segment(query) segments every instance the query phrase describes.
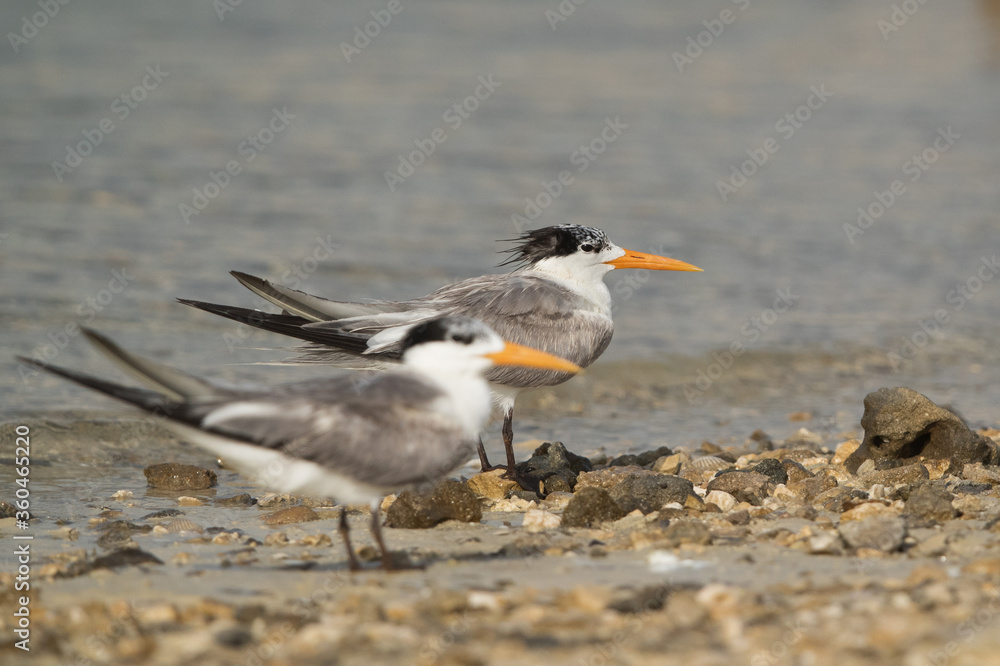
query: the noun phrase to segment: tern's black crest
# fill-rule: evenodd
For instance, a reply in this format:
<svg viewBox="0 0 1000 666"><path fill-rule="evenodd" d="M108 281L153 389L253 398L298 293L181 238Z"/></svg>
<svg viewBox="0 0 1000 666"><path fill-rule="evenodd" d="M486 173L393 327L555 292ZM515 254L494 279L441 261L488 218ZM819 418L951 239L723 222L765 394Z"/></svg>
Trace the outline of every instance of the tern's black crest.
<svg viewBox="0 0 1000 666"><path fill-rule="evenodd" d="M429 342L452 341L468 345L483 333L484 325L477 321L468 317L452 316L447 316L431 320L412 327L400 346L404 352L412 346Z"/></svg>
<svg viewBox="0 0 1000 666"><path fill-rule="evenodd" d="M529 266L547 258L571 255L581 250L599 252L611 244L604 231L596 228L570 224L532 230L515 239L510 239L520 244L509 251L512 255L500 265L522 263Z"/></svg>

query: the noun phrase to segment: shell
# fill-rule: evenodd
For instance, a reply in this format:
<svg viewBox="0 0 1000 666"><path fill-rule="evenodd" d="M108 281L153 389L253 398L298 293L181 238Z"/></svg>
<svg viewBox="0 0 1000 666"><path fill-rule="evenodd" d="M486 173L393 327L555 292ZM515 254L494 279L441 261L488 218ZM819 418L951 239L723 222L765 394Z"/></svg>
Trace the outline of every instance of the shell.
<svg viewBox="0 0 1000 666"><path fill-rule="evenodd" d="M171 533L186 532L195 532L200 534L204 532L204 530L201 526L187 518L176 518L165 525L166 530Z"/></svg>
<svg viewBox="0 0 1000 666"><path fill-rule="evenodd" d="M716 471L730 468L734 464L716 456L708 455L696 459L690 462L688 466L693 469L700 471Z"/></svg>

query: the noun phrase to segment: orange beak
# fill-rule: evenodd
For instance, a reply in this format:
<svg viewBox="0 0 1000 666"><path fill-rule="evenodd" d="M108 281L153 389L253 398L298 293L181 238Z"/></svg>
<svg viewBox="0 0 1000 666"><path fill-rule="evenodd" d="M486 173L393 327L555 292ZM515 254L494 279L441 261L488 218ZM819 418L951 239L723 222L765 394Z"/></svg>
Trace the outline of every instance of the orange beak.
<svg viewBox="0 0 1000 666"><path fill-rule="evenodd" d="M622 268L645 268L651 270L664 270L702 272L702 269L682 261L651 254L642 253L626 249L623 256L605 263L610 265L617 269Z"/></svg>
<svg viewBox="0 0 1000 666"><path fill-rule="evenodd" d="M583 370L579 366L559 357L525 346L519 345L505 341L504 350L491 354L484 355L498 365L511 365L556 370L573 373L577 373Z"/></svg>

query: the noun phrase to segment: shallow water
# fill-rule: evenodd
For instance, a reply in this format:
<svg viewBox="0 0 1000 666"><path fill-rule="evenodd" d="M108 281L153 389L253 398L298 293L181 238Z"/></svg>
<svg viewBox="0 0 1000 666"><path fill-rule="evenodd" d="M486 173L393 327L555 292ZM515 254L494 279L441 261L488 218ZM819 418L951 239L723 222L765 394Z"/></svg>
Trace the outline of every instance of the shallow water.
<svg viewBox="0 0 1000 666"><path fill-rule="evenodd" d="M253 306L260 303L225 273L237 268L338 299L418 296L448 281L494 270L500 240L518 233L513 219L566 169L574 178L529 226L572 221L602 227L622 246L668 254L704 267L704 274L613 274L607 279L617 302L615 342L591 373L551 393L526 397L519 411L518 439L561 439L580 452L741 441L757 427L785 438L801 425L830 434L857 429L863 395L883 385L905 384L958 408L975 424L997 423L999 281L975 282L997 250L1000 76L996 2L928 3L885 40L877 25L890 11L861 1L830 3L615 4L591 1L552 29L543 5L437 2L408 5L349 63L339 47L370 19L369 4L304 2L261 7L243 3L220 20L212 8L116 2L66 7L24 45L0 47L0 173L2 282L0 403L7 420L54 418L66 423L124 413L107 401L54 379L21 376L12 354L55 354L58 363L111 373L78 336L60 332L71 323L95 326L135 350L187 369L230 379L275 381L322 374L325 370L247 366L285 357L288 343L177 305L175 296ZM85 454L56 456L54 438L39 448L69 500L87 493ZM448 138L392 191L384 176L439 127ZM736 18L680 73L673 58L728 6ZM723 202L716 184L766 145L778 150ZM79 166L57 175L53 166L106 119L114 124ZM903 181L890 208L851 242L843 226L891 192L894 179ZM187 224L181 210L232 161L240 169ZM575 152L616 121L627 126L590 162ZM480 79L499 83L459 125L449 109L483 88ZM36 5L16 2L0 9L4 25L19 25ZM912 158L935 145L947 146L914 182ZM257 151L242 142L272 124L283 129ZM786 313L771 312L779 289L795 298ZM135 451L135 470L170 453ZM788 412L812 411L810 423L788 423ZM939 312L947 319L928 335L921 330ZM897 369L888 353L913 357ZM734 342L751 351L726 359ZM135 104L123 118L122 94Z"/></svg>

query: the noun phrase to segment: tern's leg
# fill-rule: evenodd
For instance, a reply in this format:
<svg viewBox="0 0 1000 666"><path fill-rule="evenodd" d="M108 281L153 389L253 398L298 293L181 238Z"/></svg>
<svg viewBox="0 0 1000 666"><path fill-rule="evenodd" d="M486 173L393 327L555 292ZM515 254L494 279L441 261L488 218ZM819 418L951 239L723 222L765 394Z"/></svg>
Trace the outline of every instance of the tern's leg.
<svg viewBox="0 0 1000 666"><path fill-rule="evenodd" d="M340 517L339 532L345 544L349 561L349 568L353 571L359 571L361 567L352 547L349 535L349 529L347 521L347 507L343 506Z"/></svg>
<svg viewBox="0 0 1000 666"><path fill-rule="evenodd" d="M395 568L390 553L385 544L382 534L380 520L380 509L378 505L372 506L371 532L380 549L383 568L387 571L391 571Z"/></svg>
<svg viewBox="0 0 1000 666"><path fill-rule="evenodd" d="M513 449L513 405L505 411L502 435L505 447L508 470L516 470L516 462Z"/></svg>
<svg viewBox="0 0 1000 666"><path fill-rule="evenodd" d="M487 472L495 468L490 464L487 456L482 438L480 435L478 442L478 446L477 448L479 457L481 464L481 472Z"/></svg>

